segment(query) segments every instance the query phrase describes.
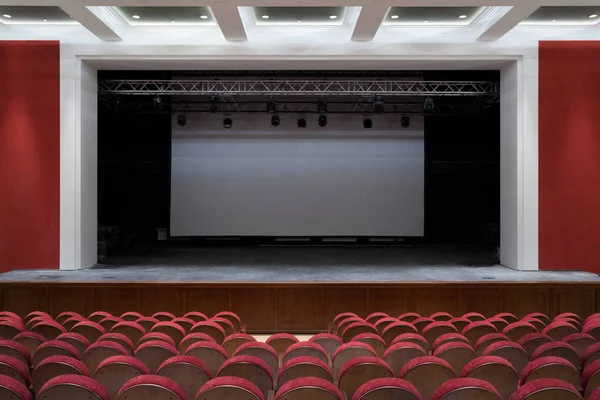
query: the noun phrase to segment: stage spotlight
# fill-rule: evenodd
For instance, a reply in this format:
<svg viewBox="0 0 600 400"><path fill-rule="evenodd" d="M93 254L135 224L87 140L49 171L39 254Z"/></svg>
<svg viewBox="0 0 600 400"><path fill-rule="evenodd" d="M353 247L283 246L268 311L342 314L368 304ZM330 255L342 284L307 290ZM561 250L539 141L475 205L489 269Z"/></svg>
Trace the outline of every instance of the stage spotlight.
<svg viewBox="0 0 600 400"><path fill-rule="evenodd" d="M429 113L434 111L435 109L434 101L433 98L429 97L427 97L424 102L424 111Z"/></svg>
<svg viewBox="0 0 600 400"><path fill-rule="evenodd" d="M403 128L406 128L410 126L410 118L407 116L402 116L400 120L400 123Z"/></svg>
<svg viewBox="0 0 600 400"><path fill-rule="evenodd" d="M307 124L307 123L306 119L302 118L299 118L301 119L298 119L297 124L298 128L306 128Z"/></svg>
<svg viewBox="0 0 600 400"><path fill-rule="evenodd" d="M369 118L365 118L363 121L363 127L366 129L371 129L373 125L373 123L371 119Z"/></svg>
<svg viewBox="0 0 600 400"><path fill-rule="evenodd" d="M279 126L280 124L280 119L278 115L273 115L271 118L271 125L275 127Z"/></svg>
<svg viewBox="0 0 600 400"><path fill-rule="evenodd" d="M231 128L233 123L231 118L227 117L223 119L223 127L227 129L229 129Z"/></svg>
<svg viewBox="0 0 600 400"><path fill-rule="evenodd" d="M210 112L212 113L216 113L218 110L218 100L215 96L211 96L209 99L210 103L211 103L210 108Z"/></svg>
<svg viewBox="0 0 600 400"><path fill-rule="evenodd" d="M385 103L382 98L378 96L375 100L373 104L373 111L376 113L380 114L384 112L385 112Z"/></svg>
<svg viewBox="0 0 600 400"><path fill-rule="evenodd" d="M320 127L324 127L328 124L327 117L328 116L322 115L318 117L318 124Z"/></svg>
<svg viewBox="0 0 600 400"><path fill-rule="evenodd" d="M276 102L274 101L270 102L269 101L266 105L266 108L267 112L272 113L276 112Z"/></svg>
<svg viewBox="0 0 600 400"><path fill-rule="evenodd" d="M187 119L186 115L182 114L181 114L177 116L177 124L180 126L185 126L187 123Z"/></svg>
<svg viewBox="0 0 600 400"><path fill-rule="evenodd" d="M153 99L153 104L155 109L162 109L163 105L161 97L158 95L156 95Z"/></svg>
<svg viewBox="0 0 600 400"><path fill-rule="evenodd" d="M317 112L323 114L327 112L327 103L323 101L318 101L317 104Z"/></svg>

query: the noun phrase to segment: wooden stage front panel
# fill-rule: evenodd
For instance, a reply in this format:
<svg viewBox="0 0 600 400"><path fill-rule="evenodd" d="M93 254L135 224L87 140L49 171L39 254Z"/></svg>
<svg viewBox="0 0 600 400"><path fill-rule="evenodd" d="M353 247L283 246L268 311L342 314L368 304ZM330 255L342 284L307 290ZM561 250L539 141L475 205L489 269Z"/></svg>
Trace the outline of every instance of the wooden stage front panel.
<svg viewBox="0 0 600 400"><path fill-rule="evenodd" d="M169 311L179 316L189 311L200 311L212 316L217 311L230 310L238 313L251 332L308 332L325 331L333 317L340 312L352 311L364 316L375 311L382 311L396 317L404 312L413 311L425 316L442 310L457 316L474 310L488 316L504 311L514 313L520 317L530 312L543 312L551 317L562 312L574 312L584 317L600 310L600 283L555 282L549 283L394 283L371 284L319 283L97 283L52 283L0 282L2 309L16 312L23 316L34 310L45 311L54 316L63 311L75 311L85 316L96 310L102 310L117 315L127 311L137 311L147 315L160 311Z"/></svg>

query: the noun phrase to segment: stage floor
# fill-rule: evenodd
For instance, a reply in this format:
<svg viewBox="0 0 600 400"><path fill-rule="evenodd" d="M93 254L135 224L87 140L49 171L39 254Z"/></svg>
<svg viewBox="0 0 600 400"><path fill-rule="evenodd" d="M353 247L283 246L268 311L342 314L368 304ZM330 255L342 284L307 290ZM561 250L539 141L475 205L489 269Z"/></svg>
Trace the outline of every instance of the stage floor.
<svg viewBox="0 0 600 400"><path fill-rule="evenodd" d="M128 255L104 259L100 265L77 271L19 270L1 274L0 282L71 282L108 283L112 282L231 283L282 283L289 282L342 283L461 282L465 283L536 282L600 282L598 275L581 271L517 271L496 264L495 250L482 248L435 247L213 247L168 246L150 249Z"/></svg>

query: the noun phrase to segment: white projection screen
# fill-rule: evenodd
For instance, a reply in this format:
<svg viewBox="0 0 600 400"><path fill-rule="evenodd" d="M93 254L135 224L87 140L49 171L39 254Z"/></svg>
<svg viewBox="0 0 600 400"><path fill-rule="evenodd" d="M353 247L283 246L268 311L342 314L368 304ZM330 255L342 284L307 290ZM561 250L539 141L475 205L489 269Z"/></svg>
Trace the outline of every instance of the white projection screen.
<svg viewBox="0 0 600 400"><path fill-rule="evenodd" d="M187 125L179 126L174 117L172 129L171 202L170 236L275 236L280 237L333 236L424 236L424 125L422 116L412 116L409 128L401 128L399 115L372 115L373 129L364 129L362 115L328 115L328 126L322 128L317 125L316 116L306 117L308 124L304 130L296 126L298 115L281 115L281 126L272 128L269 114L232 114L233 128L223 129L223 116L216 114L192 114L187 116Z"/></svg>

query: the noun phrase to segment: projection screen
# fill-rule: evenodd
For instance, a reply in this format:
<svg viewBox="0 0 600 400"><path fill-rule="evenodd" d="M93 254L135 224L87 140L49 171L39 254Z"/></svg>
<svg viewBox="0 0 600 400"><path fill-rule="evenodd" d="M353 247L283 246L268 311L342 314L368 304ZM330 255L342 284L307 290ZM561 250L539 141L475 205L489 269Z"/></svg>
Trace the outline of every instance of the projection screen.
<svg viewBox="0 0 600 400"><path fill-rule="evenodd" d="M364 129L361 115L332 115L328 117L328 125L322 128L317 125L316 118L309 118L305 130L296 126L298 116L281 115L281 126L270 127L270 116L265 114L240 115L235 114L231 130L222 128L223 115L188 115L186 126L179 126L174 120L172 128L171 203L170 235L178 236L424 236L424 133L422 117L411 117L410 128L401 128L398 115L373 116L373 129Z"/></svg>

